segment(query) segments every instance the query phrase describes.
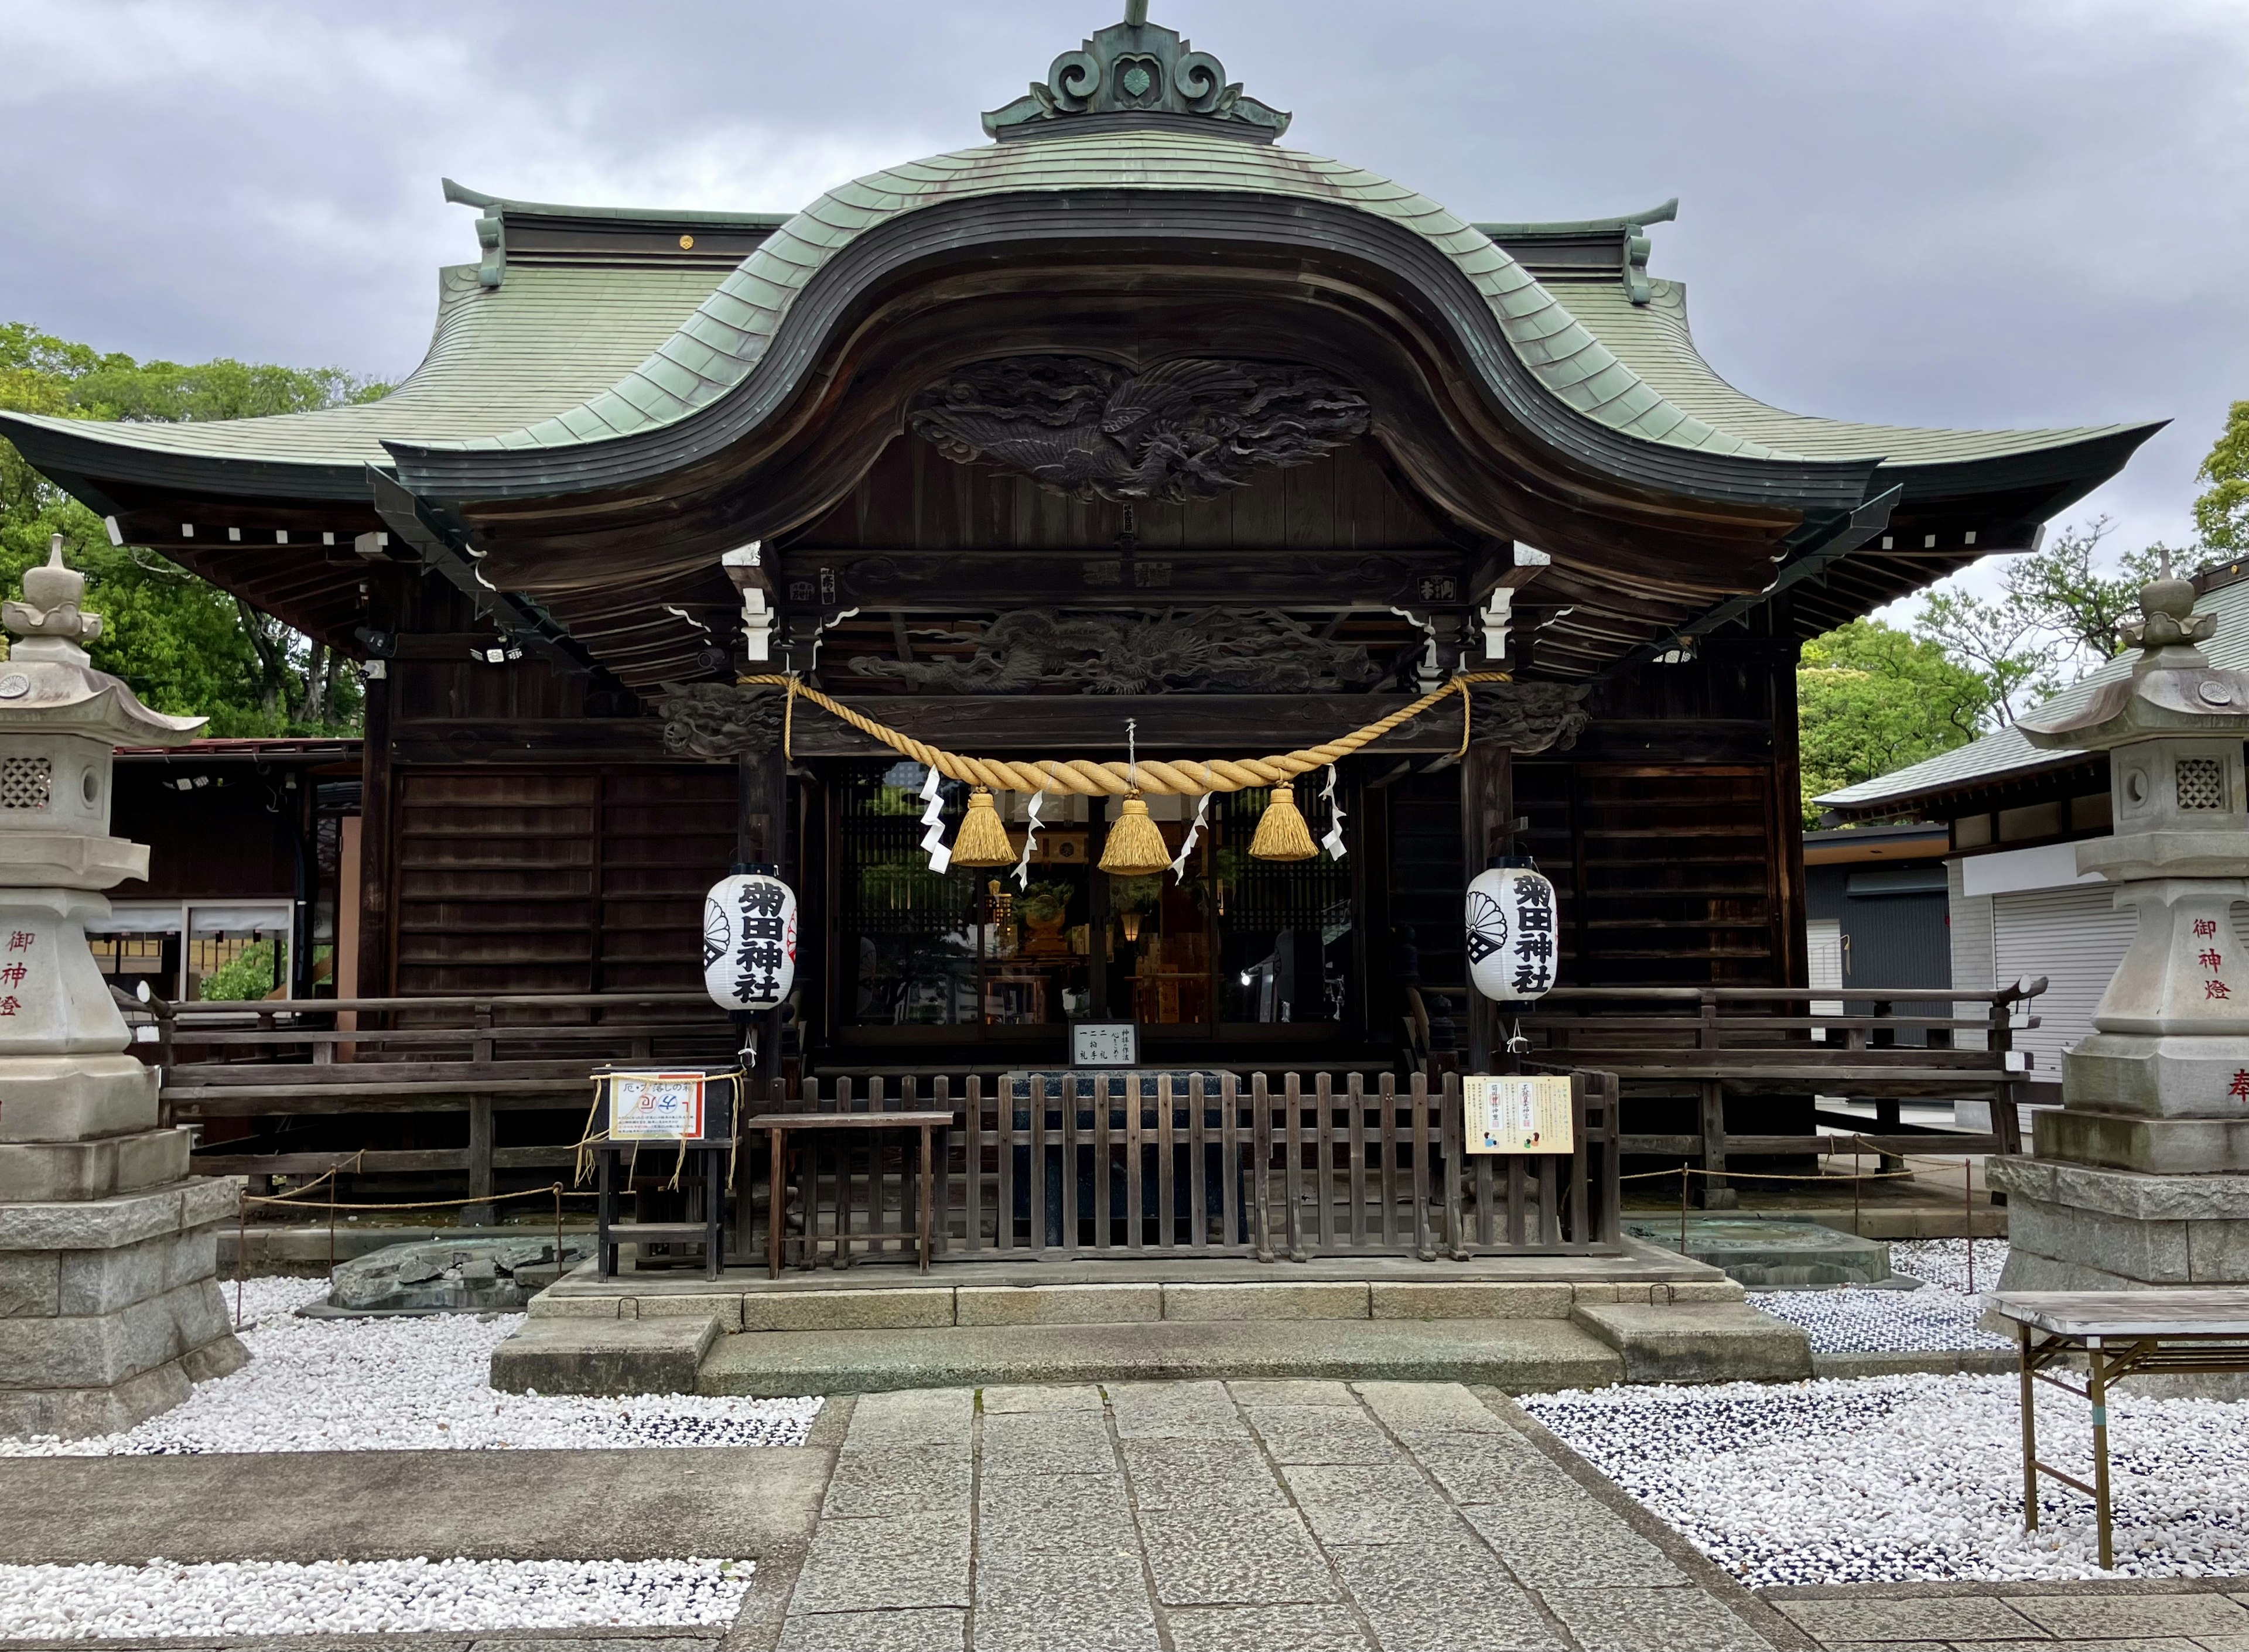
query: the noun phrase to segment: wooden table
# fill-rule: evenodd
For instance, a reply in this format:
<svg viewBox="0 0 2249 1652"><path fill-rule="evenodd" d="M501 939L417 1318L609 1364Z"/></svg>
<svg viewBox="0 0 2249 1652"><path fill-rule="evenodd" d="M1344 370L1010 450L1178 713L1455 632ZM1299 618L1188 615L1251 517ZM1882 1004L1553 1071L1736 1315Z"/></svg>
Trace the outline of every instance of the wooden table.
<svg viewBox="0 0 2249 1652"><path fill-rule="evenodd" d="M767 1114L746 1119L745 1129L767 1131L771 1147L768 1240L768 1277L778 1277L781 1268L785 1222L785 1163L787 1138L790 1132L918 1130L919 1140L918 1237L918 1272L929 1271L932 1241L932 1133L950 1126L953 1116L950 1111L908 1111L886 1112L815 1112ZM815 1236L816 1176L808 1180L805 1206L808 1266Z"/></svg>
<svg viewBox="0 0 2249 1652"><path fill-rule="evenodd" d="M2093 1497L2098 1525L2099 1563L2105 1571L2113 1566L2108 1442L2107 1386L2129 1376L2163 1373L2249 1373L2249 1289L2160 1288L2136 1292L2001 1292L1988 1298L1996 1311L2016 1323L2019 1356L2026 1531L2038 1529L2038 1476L2042 1473ZM2038 1461L2033 1384L2041 1380L2091 1402L2095 1479L2091 1485ZM2077 1354L2087 1360L2087 1385L2081 1389L2050 1373Z"/></svg>

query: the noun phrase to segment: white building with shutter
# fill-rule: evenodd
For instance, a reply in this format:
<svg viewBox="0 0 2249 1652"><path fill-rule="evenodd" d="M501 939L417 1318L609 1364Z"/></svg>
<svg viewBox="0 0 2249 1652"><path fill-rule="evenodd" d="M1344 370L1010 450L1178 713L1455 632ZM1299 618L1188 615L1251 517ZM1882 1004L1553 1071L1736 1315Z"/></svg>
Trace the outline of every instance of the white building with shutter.
<svg viewBox="0 0 2249 1652"><path fill-rule="evenodd" d="M2130 941L2135 919L2114 907L2111 885L2076 872L2075 844L2110 830L2108 761L2104 754L2039 750L2011 726L1954 751L1818 799L1835 826L1918 820L1943 823L1952 986L1976 989L2042 974L2049 984L2033 1008L2039 1025L2017 1031L2015 1045L2033 1054L2032 1098L2058 1102L2062 1053L2092 1029L2091 1015ZM2249 560L2207 570L2196 576L2197 611L2218 616L2218 632L2203 650L2219 667L2249 668ZM2065 690L2054 704L2080 703L2098 685L2128 674L2136 654L2129 650ZM2235 928L2249 942L2249 909L2235 907Z"/></svg>

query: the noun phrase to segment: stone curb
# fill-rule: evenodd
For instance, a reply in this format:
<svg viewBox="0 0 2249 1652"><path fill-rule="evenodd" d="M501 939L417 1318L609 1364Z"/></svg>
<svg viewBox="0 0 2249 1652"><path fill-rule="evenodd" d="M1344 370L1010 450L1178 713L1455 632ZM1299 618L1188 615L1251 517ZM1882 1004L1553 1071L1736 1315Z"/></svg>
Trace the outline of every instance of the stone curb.
<svg viewBox="0 0 2249 1652"><path fill-rule="evenodd" d="M2249 1575L2205 1577L2086 1579L2032 1580L1991 1580L1781 1586L1754 1592L1759 1599L1770 1601L1908 1600L2012 1596L2129 1596L2157 1597L2174 1594L2219 1593L2249 1598Z"/></svg>
<svg viewBox="0 0 2249 1652"><path fill-rule="evenodd" d="M1651 1512L1502 1391L1482 1385L1471 1385L1470 1392L1494 1414L1528 1439L1591 1495L1625 1521L1634 1532L1659 1549L1699 1587L1730 1607L1782 1652L1818 1652L1819 1643L1766 1601L1760 1592L1750 1591L1714 1562L1675 1528Z"/></svg>
<svg viewBox="0 0 2249 1652"><path fill-rule="evenodd" d="M1970 1350L1897 1351L1836 1353L1815 1352L1812 1356L1814 1377L1847 1379L1896 1374L2011 1374L2018 1370L2018 1354L2013 1349L1977 1349Z"/></svg>

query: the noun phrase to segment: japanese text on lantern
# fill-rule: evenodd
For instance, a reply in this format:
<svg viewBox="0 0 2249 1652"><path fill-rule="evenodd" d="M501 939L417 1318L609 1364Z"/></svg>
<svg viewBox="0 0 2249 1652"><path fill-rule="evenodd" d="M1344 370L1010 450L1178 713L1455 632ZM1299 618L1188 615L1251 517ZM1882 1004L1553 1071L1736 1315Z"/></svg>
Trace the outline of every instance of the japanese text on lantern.
<svg viewBox="0 0 2249 1652"><path fill-rule="evenodd" d="M2201 967L2211 974L2204 982L2205 1001L2231 1001L2230 985L2217 974L2224 966L2223 955L2213 944L2204 944L2196 960ZM2198 942L2211 943L2218 933L2218 924L2214 919L2200 918L2193 921L2193 933Z"/></svg>
<svg viewBox="0 0 2249 1652"><path fill-rule="evenodd" d="M740 997L755 1002L778 1000L781 965L794 957L794 926L784 912L787 892L782 885L768 880L746 881L739 890L738 941L734 960L739 973L736 991Z"/></svg>
<svg viewBox="0 0 2249 1652"><path fill-rule="evenodd" d="M1513 880L1517 903L1515 917L1517 963L1511 987L1519 994L1537 995L1546 992L1552 983L1554 934L1551 887L1544 879L1526 877Z"/></svg>
<svg viewBox="0 0 2249 1652"><path fill-rule="evenodd" d="M0 984L10 988L24 986L29 975L28 965L12 959L3 967L0 967ZM34 933L17 930L11 933L5 951L10 954L31 953L36 939ZM13 991L0 996L0 1018L13 1018L21 1012L22 1002Z"/></svg>

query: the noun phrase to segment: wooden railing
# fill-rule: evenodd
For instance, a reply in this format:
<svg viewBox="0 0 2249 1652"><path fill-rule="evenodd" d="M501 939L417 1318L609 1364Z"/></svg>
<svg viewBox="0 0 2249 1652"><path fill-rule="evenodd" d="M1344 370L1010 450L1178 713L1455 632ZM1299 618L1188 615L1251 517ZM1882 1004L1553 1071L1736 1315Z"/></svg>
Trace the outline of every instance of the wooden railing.
<svg viewBox="0 0 2249 1652"><path fill-rule="evenodd" d="M168 1121L183 1123L244 1118L309 1119L327 1116L465 1115L461 1146L244 1150L228 1141L207 1145L191 1161L199 1174L314 1175L348 1158L361 1174L463 1177L471 1199L492 1195L500 1172L557 1170L573 1163L578 1129L548 1132L548 1140L499 1145L499 1115L588 1106L591 1070L609 1060L725 1061L738 1047L734 1029L700 991L578 995L464 996L153 1004L147 1010L154 1046L141 1045L162 1071L162 1100Z"/></svg>
<svg viewBox="0 0 2249 1652"><path fill-rule="evenodd" d="M1721 1189L1729 1156L1803 1157L1832 1150L1833 1136L1730 1133L1723 1106L1728 1095L1833 1096L1874 1102L1874 1131L1856 1130L1864 1121L1831 1111L1815 1113L1817 1123L1853 1130L1855 1148L1895 1168L1905 1154L2013 1153L2021 1149L2019 1110L2032 1072L2030 1056L2014 1049L2014 1032L2039 1025L2025 1008L2046 988L2043 976L1998 989L1885 987L1877 988L1557 988L1520 1022L1536 1059L1595 1066L1616 1075L1625 1103L1692 1097L1698 1110L1695 1132L1624 1133L1622 1153L1694 1162L1709 1187ZM1995 1127L1986 1132L1906 1128L1899 1120L1902 1098L1988 1100ZM1898 1014L1895 1006L1984 1005L1976 1015ZM1981 1048L1952 1048L1955 1034L1978 1034ZM1919 1035L1925 1043L1905 1044L1901 1035Z"/></svg>
<svg viewBox="0 0 2249 1652"><path fill-rule="evenodd" d="M952 1112L954 1122L935 1167L936 1255L949 1260L1198 1255L1299 1259L1334 1254L1462 1257L1486 1254L1612 1255L1620 1249L1615 1086L1606 1073L1572 1073L1574 1152L1566 1155L1468 1155L1462 1149L1459 1083L1318 1073L1045 1076L994 1084L980 1077L805 1083L794 1094L777 1085L760 1112ZM918 1173L904 1132L800 1134L783 1249L796 1265L911 1251L916 1242ZM737 1255L764 1256L766 1208L751 1198L737 1204Z"/></svg>

